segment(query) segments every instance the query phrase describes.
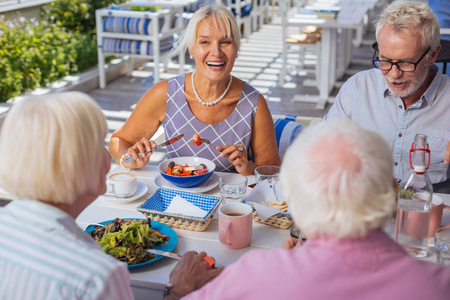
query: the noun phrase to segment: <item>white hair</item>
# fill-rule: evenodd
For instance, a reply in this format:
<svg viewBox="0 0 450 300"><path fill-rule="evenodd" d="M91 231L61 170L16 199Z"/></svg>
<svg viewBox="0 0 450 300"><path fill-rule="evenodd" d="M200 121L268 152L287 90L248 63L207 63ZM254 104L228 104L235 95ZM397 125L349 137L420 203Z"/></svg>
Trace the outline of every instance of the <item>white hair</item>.
<svg viewBox="0 0 450 300"><path fill-rule="evenodd" d="M392 25L395 33L405 33L411 36L415 35L417 31L421 37L423 46L425 48L431 47L432 51L430 53L434 51L436 47L440 44L440 27L436 16L426 3L415 1L407 1L402 0L394 2L385 8L376 24L376 37L378 42L380 30L387 25Z"/></svg>
<svg viewBox="0 0 450 300"><path fill-rule="evenodd" d="M213 4L204 6L194 13L193 17L189 21L188 25L184 33L178 42L177 48L181 48L183 51L190 50L195 43L197 36L197 30L200 22L208 18L212 18L215 28L223 32L224 36L233 40L236 46L238 52L240 48L240 30L235 18L231 12L221 3L214 2Z"/></svg>
<svg viewBox="0 0 450 300"><path fill-rule="evenodd" d="M95 194L105 179L101 175L105 165L104 140L108 131L105 117L97 103L88 95L78 92L67 92L31 97L23 100L13 105L6 117L0 133L0 185L5 189L19 198L34 199L44 202L53 203L73 203L79 195Z"/></svg>
<svg viewBox="0 0 450 300"><path fill-rule="evenodd" d="M280 179L284 194L295 222L307 236L331 237L339 239L365 236L369 230L383 228L388 218L392 215L395 198L393 186L393 164L391 150L385 140L379 134L363 129L348 119L333 118L318 125L303 130L287 151L281 168Z"/></svg>

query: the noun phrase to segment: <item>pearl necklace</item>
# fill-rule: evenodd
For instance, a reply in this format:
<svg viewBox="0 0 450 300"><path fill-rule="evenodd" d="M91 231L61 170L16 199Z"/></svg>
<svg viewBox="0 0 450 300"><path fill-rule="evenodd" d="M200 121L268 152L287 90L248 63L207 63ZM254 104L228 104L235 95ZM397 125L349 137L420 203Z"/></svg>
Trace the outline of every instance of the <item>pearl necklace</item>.
<svg viewBox="0 0 450 300"><path fill-rule="evenodd" d="M211 106L216 104L222 100L227 93L231 85L232 81L232 76L230 73L230 79L227 87L223 94L217 99L211 102L204 102L200 97L195 88L194 81L194 77L195 71L194 71L191 76L191 81L194 93L197 99L202 105L207 106Z"/></svg>

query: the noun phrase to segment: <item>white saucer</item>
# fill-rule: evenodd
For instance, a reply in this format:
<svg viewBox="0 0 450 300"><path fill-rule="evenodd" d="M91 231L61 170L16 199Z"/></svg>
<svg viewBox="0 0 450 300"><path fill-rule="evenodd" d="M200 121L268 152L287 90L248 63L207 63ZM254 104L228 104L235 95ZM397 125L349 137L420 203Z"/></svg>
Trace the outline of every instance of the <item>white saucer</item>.
<svg viewBox="0 0 450 300"><path fill-rule="evenodd" d="M143 184L144 183L137 182L137 188L136 192L133 196L127 197L110 196L106 194L99 196L102 197L104 199L112 201L124 203L127 202L131 202L143 196L147 193L148 189L147 185Z"/></svg>
<svg viewBox="0 0 450 300"><path fill-rule="evenodd" d="M178 190L188 192L199 193L203 193L209 191L217 186L219 178L218 177L214 172L206 181L199 185L194 187L186 188L178 187L171 183L165 179L160 175L158 175L155 179L155 185L159 187L160 188L166 188Z"/></svg>

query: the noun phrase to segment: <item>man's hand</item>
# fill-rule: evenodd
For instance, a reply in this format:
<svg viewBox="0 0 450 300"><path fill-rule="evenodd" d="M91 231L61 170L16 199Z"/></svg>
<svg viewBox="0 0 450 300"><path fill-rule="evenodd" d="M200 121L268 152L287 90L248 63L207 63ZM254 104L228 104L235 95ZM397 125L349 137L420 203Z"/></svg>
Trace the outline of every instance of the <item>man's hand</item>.
<svg viewBox="0 0 450 300"><path fill-rule="evenodd" d="M207 256L205 252L198 253L194 251L189 251L184 254L181 259L172 271L170 275L170 283L173 285L172 290L183 296L191 292L200 288L212 279L219 275L223 268L219 269L208 269L208 263L202 259Z"/></svg>
<svg viewBox="0 0 450 300"><path fill-rule="evenodd" d="M299 245L298 242L298 238L290 237L288 237L283 244L282 248L287 249L291 249Z"/></svg>
<svg viewBox="0 0 450 300"><path fill-rule="evenodd" d="M447 145L444 157L444 163L448 165L449 163L450 165L450 141Z"/></svg>

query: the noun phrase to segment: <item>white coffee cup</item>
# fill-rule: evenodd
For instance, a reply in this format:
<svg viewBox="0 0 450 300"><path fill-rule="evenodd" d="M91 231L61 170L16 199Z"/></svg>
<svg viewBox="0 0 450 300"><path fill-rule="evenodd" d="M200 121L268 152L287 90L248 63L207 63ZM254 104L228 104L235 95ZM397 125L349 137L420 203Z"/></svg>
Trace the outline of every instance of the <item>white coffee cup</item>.
<svg viewBox="0 0 450 300"><path fill-rule="evenodd" d="M129 197L136 193L137 185L137 178L135 174L127 172L121 172L110 175L107 183L108 187L108 193L121 197Z"/></svg>

